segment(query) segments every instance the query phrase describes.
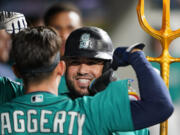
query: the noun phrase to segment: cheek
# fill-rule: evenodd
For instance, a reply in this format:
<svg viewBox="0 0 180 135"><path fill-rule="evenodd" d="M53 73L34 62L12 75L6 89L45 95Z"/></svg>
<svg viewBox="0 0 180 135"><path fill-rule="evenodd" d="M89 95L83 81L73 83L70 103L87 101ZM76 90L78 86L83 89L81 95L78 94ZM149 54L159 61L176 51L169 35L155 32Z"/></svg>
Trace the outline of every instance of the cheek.
<svg viewBox="0 0 180 135"><path fill-rule="evenodd" d="M95 65L97 66L92 66L91 69L93 69L92 72L94 74L95 78L97 78L101 76L102 74L103 69L103 65Z"/></svg>
<svg viewBox="0 0 180 135"><path fill-rule="evenodd" d="M69 66L66 71L67 75L67 78L71 80L73 80L73 79L76 75L78 70L76 70L78 69L72 66Z"/></svg>

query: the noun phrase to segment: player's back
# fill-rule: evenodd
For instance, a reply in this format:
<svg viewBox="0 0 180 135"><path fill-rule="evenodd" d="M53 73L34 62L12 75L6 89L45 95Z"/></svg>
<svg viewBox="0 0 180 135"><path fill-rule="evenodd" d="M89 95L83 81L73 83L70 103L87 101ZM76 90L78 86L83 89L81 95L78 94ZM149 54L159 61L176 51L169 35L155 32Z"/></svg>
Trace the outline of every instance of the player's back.
<svg viewBox="0 0 180 135"><path fill-rule="evenodd" d="M1 124L0 128L1 130L1 134L28 134L32 133L37 134L52 134L75 134L80 135L82 132L82 127L84 123L85 119L85 115L84 113L80 111L78 103L75 102L68 98L63 96L59 97L50 93L42 92L36 92L34 93L28 94L17 98L10 103L8 103L2 106L1 113Z"/></svg>

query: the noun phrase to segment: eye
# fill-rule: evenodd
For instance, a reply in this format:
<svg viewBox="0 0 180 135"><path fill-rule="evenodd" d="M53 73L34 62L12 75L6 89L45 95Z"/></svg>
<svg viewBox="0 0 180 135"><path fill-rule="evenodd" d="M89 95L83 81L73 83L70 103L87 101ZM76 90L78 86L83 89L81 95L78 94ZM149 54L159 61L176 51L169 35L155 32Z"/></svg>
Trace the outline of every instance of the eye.
<svg viewBox="0 0 180 135"><path fill-rule="evenodd" d="M87 62L87 65L96 65L98 63L95 61L91 61Z"/></svg>
<svg viewBox="0 0 180 135"><path fill-rule="evenodd" d="M72 25L70 25L67 27L69 31L71 31L75 29Z"/></svg>
<svg viewBox="0 0 180 135"><path fill-rule="evenodd" d="M104 62L103 61L93 60L92 61L88 61L87 64L88 65L102 65Z"/></svg>
<svg viewBox="0 0 180 135"><path fill-rule="evenodd" d="M71 65L80 65L82 63L80 61L76 60L72 60L68 61L68 64Z"/></svg>
<svg viewBox="0 0 180 135"><path fill-rule="evenodd" d="M57 26L52 26L58 31L62 30L61 29L61 27Z"/></svg>

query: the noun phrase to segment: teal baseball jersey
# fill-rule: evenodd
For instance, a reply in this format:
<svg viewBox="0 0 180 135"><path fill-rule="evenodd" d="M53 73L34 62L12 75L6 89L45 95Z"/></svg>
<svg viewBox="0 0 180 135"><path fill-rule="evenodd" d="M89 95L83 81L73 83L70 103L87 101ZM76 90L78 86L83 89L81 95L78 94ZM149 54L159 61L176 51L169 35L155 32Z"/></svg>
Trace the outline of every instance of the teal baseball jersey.
<svg viewBox="0 0 180 135"><path fill-rule="evenodd" d="M149 129L146 128L144 129L134 131L124 132L117 132L119 131L111 133L111 135L149 135ZM59 94L58 92L59 95L64 95L68 96L69 91L66 84L65 78L66 77L62 76L61 81L59 87L59 92L58 90Z"/></svg>
<svg viewBox="0 0 180 135"><path fill-rule="evenodd" d="M133 126L130 109L130 104L128 96L127 85L127 80L123 81L118 81L110 83L106 90L99 93L92 97L88 96L84 96L83 98L79 98L72 100L66 96L56 96L52 94L44 92L38 92L32 93L25 95L16 98L11 102L4 104L0 107L0 128L1 134L28 134L32 133L57 134L90 135L108 135L115 131L124 131L133 130Z"/></svg>

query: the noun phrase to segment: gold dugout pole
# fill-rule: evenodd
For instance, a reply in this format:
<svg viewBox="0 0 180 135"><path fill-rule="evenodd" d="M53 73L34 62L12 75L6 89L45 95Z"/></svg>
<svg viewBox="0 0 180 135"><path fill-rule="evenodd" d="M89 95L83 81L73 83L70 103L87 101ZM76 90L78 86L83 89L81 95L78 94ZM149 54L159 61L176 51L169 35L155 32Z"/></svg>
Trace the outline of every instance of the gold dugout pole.
<svg viewBox="0 0 180 135"><path fill-rule="evenodd" d="M170 64L174 62L180 62L180 58L175 58L171 56L168 49L171 42L178 37L180 37L180 29L173 31L172 30L170 27L170 0L163 0L163 9L162 22L162 26L160 30L159 31L151 27L148 23L145 17L144 12L144 0L139 0L137 7L137 13L139 22L142 28L149 34L155 38L160 41L162 48L162 52L160 56L158 57L148 57L147 55L147 59L151 62L157 62L160 64L161 70L161 75L167 86L169 89L169 78ZM166 121L160 124L160 135L167 135L168 133L168 121Z"/></svg>

